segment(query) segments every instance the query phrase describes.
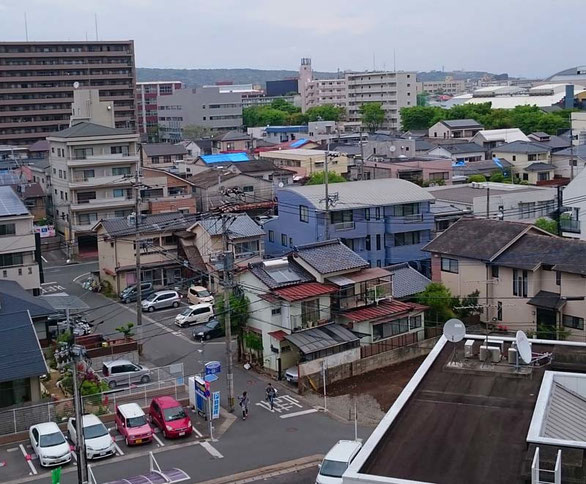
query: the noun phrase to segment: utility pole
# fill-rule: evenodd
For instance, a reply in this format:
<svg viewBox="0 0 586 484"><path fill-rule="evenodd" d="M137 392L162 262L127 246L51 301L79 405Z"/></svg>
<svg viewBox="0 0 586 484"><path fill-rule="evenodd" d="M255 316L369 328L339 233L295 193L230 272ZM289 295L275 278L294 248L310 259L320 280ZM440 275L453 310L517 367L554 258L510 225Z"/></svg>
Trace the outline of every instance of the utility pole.
<svg viewBox="0 0 586 484"><path fill-rule="evenodd" d="M571 145L570 150L571 148L570 165L571 172L570 176L570 180L572 181L574 177L574 162L575 164L574 153L573 132L572 128L571 119L570 120L570 139Z"/></svg>
<svg viewBox="0 0 586 484"><path fill-rule="evenodd" d="M562 188L559 184L557 187L557 205L556 210L557 234L558 236L562 236L561 217L563 202Z"/></svg>
<svg viewBox="0 0 586 484"><path fill-rule="evenodd" d="M487 182L486 189L487 189L486 194L486 218L489 219L490 211L490 187L488 183Z"/></svg>
<svg viewBox="0 0 586 484"><path fill-rule="evenodd" d="M142 283L141 270L141 261L139 232L140 214L140 201L141 173L143 158L143 152L142 147L139 143L139 161L137 164L135 172L135 254L136 276L136 317L137 329L138 349L139 355L142 355L143 343L142 310L141 283Z"/></svg>
<svg viewBox="0 0 586 484"><path fill-rule="evenodd" d="M222 215L222 224L223 246L224 255L223 262L223 277L224 319L227 367L228 401L228 408L230 412L234 412L234 403L235 399L234 394L233 359L232 351L231 316L230 297L232 293L232 287L231 274L233 267L233 256L229 246L227 219L227 215Z"/></svg>
<svg viewBox="0 0 586 484"><path fill-rule="evenodd" d="M325 195L325 218L324 233L324 237L326 241L330 239L329 232L330 205L329 192L329 177L328 166L330 146L330 141L328 137L327 145L327 149L325 154L324 173Z"/></svg>
<svg viewBox="0 0 586 484"><path fill-rule="evenodd" d="M360 174L360 180L364 180L364 157L363 140L363 136L362 125L360 128L360 151L361 155Z"/></svg>

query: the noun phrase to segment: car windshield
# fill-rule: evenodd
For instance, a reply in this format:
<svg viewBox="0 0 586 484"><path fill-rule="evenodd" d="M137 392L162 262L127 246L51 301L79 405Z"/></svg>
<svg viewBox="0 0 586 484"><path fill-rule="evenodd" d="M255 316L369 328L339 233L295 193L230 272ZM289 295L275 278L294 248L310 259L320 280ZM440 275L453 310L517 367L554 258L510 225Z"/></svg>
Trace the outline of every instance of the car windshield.
<svg viewBox="0 0 586 484"><path fill-rule="evenodd" d="M142 426L146 424L146 417L143 415L127 419L127 425L129 428L133 428Z"/></svg>
<svg viewBox="0 0 586 484"><path fill-rule="evenodd" d="M186 417L186 413L182 407L179 406L177 407L163 409L164 419L168 422L182 419Z"/></svg>
<svg viewBox="0 0 586 484"><path fill-rule="evenodd" d="M186 309L182 312L181 313L182 316L189 316L191 313L192 309L188 308Z"/></svg>
<svg viewBox="0 0 586 484"><path fill-rule="evenodd" d="M328 460L324 460L320 469L319 474L324 476L331 477L335 477L337 478L341 477L347 468L347 463L338 461Z"/></svg>
<svg viewBox="0 0 586 484"><path fill-rule="evenodd" d="M210 329L215 329L217 325L217 321L213 321L213 320L206 323L205 326L206 327Z"/></svg>
<svg viewBox="0 0 586 484"><path fill-rule="evenodd" d="M153 293L149 295L146 299L147 301L151 301L155 299L157 297L157 293Z"/></svg>
<svg viewBox="0 0 586 484"><path fill-rule="evenodd" d="M50 447L59 445L65 443L64 435L60 432L56 432L54 433L48 434L40 436L40 444L39 442L40 447Z"/></svg>
<svg viewBox="0 0 586 484"><path fill-rule="evenodd" d="M196 292L199 297L206 297L210 296L210 294L208 290L200 290Z"/></svg>
<svg viewBox="0 0 586 484"><path fill-rule="evenodd" d="M83 428L85 439L92 439L101 437L106 436L108 432L105 426L101 423L92 425Z"/></svg>

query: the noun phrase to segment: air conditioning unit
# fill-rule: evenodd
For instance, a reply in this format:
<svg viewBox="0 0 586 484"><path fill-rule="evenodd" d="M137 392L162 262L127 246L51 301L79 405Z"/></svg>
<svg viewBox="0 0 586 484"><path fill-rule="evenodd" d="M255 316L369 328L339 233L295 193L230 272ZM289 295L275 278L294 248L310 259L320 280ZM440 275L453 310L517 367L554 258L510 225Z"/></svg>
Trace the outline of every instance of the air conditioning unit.
<svg viewBox="0 0 586 484"><path fill-rule="evenodd" d="M465 358L471 358L475 355L474 354L473 348L474 340L466 340L466 341L464 345L464 354Z"/></svg>
<svg viewBox="0 0 586 484"><path fill-rule="evenodd" d="M518 360L517 353L517 349L512 347L511 346L508 350L508 363L513 365L517 364Z"/></svg>
<svg viewBox="0 0 586 484"><path fill-rule="evenodd" d="M485 362L489 361L495 363L500 362L501 358L501 352L499 347L495 346L489 346L483 345L480 347L479 360Z"/></svg>

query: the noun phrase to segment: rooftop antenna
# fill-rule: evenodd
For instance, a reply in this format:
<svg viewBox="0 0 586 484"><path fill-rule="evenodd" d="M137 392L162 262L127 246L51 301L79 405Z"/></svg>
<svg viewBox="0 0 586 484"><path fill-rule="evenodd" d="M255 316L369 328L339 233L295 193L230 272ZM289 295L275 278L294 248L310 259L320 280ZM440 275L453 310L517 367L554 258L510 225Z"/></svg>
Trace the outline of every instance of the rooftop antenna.
<svg viewBox="0 0 586 484"><path fill-rule="evenodd" d="M453 343L457 343L463 340L465 336L466 331L466 327L462 321L458 319L452 318L447 321L444 325L443 330L443 334L449 341Z"/></svg>
<svg viewBox="0 0 586 484"><path fill-rule="evenodd" d="M96 40L97 41L99 40L98 29L98 24L97 13L94 13L95 32Z"/></svg>
<svg viewBox="0 0 586 484"><path fill-rule="evenodd" d="M28 30L27 15L25 11L24 14L24 21L25 33L25 37L27 42L29 41Z"/></svg>

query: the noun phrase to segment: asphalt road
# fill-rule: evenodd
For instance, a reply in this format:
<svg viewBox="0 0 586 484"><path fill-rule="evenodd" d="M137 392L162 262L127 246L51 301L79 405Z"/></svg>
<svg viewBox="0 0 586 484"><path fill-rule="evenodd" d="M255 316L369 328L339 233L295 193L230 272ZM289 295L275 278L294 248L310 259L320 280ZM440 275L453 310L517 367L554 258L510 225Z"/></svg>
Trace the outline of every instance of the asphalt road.
<svg viewBox="0 0 586 484"><path fill-rule="evenodd" d="M352 439L354 435L353 423L340 421L306 404L296 393L293 387L281 386L275 411L271 412L263 398L267 379L236 365L234 375L235 390L238 395L247 390L251 401L249 418L243 421L236 407L235 414L239 416L218 441L202 443L200 439L151 445L129 451L120 445L124 454L93 464L92 469L99 484L148 472L149 462L148 453L152 451L162 469L178 467L190 476L190 482L199 482L317 454L325 454L339 439ZM173 323L174 317L182 308L158 312L145 314L143 327L144 363L148 366L162 366L178 362L184 362L186 375L201 373L205 361L218 360L225 369L225 346L223 340L211 341L204 344L191 340L189 329L179 329ZM45 279L59 290L80 297L92 308L87 314L88 319L100 324L97 331L113 336L117 335L115 328L136 318L133 308L108 299L101 295L84 290L81 283L89 272L98 268L96 262L75 265L47 267ZM9 466L18 466L19 478L14 477L0 466L0 482L48 482L48 473L40 469L33 459L29 465L20 451L12 449L8 462ZM272 482L313 482L317 470L313 469L299 481L300 476L281 476ZM212 391L221 390L223 408L227 408L226 381L223 372L219 380L212 384ZM64 469L61 482L65 484L77 482L75 465L71 464ZM9 454L8 448L19 447L14 445L0 447L0 461ZM360 428L359 437L365 439L372 430ZM31 463L38 474L34 475L30 469Z"/></svg>

